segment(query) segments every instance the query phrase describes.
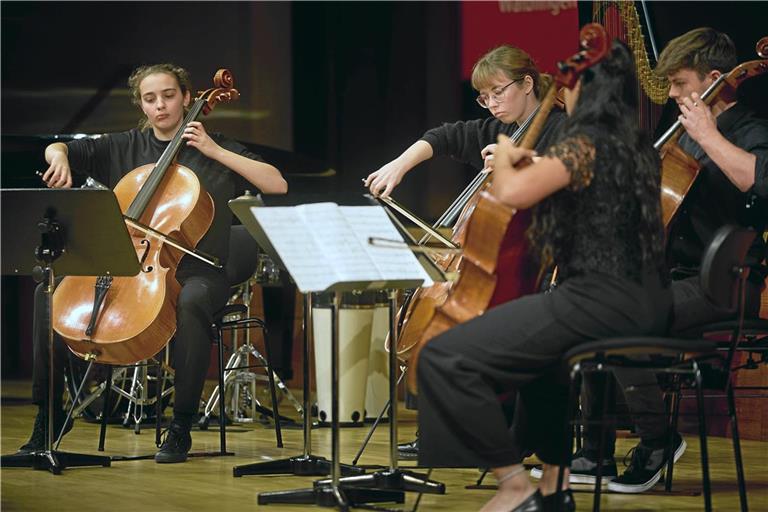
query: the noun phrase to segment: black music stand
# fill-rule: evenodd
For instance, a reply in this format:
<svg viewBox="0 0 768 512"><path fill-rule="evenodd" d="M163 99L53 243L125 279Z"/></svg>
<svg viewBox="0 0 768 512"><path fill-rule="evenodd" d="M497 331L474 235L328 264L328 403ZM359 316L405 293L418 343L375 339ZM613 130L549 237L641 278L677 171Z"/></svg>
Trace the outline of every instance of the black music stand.
<svg viewBox="0 0 768 512"><path fill-rule="evenodd" d="M341 468L339 460L339 411L338 394L339 318L341 299L341 292L362 289L385 289L390 291L390 329L394 334L396 289L417 287L425 280L416 278L407 270L405 274L413 277L401 277L398 270L389 278L385 278L373 271L369 275L355 274L359 278L327 284L325 288L311 288L320 284L311 278L304 283L297 277L297 286L305 293L316 291L334 291L334 299L331 332L331 421L332 441L331 478L316 482L312 488L260 493L257 500L260 505L276 503L309 504L338 507L346 511L351 505L376 502L404 502L404 491L411 491L443 494L446 486L415 473L397 468L397 422L396 413L390 415L390 467L371 474L362 474L340 478ZM280 237L289 255L298 255L295 239L286 243L286 239L294 236L290 228L290 222L283 221L265 230L249 206L242 205L240 213L230 204L234 211L265 250L276 253L267 234ZM389 387L391 404L396 404L396 351L390 351ZM296 269L301 270L306 261L300 257L293 260ZM347 240L335 240L331 245L351 243ZM281 236L278 232L280 228L289 230ZM305 381L305 401L308 394ZM305 331L311 327L305 324ZM386 216L382 222L388 223ZM278 216L289 212L283 211ZM379 263L374 260L374 266Z"/></svg>
<svg viewBox="0 0 768 512"><path fill-rule="evenodd" d="M233 477L239 477L249 475L288 474L299 476L324 476L331 473L331 461L323 457L312 455L310 387L309 368L310 361L311 311L311 292L304 296L303 368L303 454L296 456L278 460L254 463L233 467ZM230 208L240 220L249 232L256 240L262 250L279 266L282 271L286 271L285 266L270 242L257 223L249 208L264 206L264 202L260 197L247 194L229 201ZM355 466L341 465L341 472L346 475L363 474L364 470Z"/></svg>
<svg viewBox="0 0 768 512"><path fill-rule="evenodd" d="M389 467L369 474L348 476L339 479L339 485L346 490L353 488L380 489L395 491L408 491L433 494L445 494L445 484L431 480L425 475L411 471L398 468L397 431L397 378L396 373L397 363L397 353L393 343L389 351L389 430L390 438L389 449L390 463ZM397 295L395 287L387 290L389 301L389 321L390 333L396 333L390 336L391 340L397 340L397 321L396 317L397 307L396 299ZM327 480L319 480L314 483L315 487L327 486L331 483Z"/></svg>
<svg viewBox="0 0 768 512"><path fill-rule="evenodd" d="M68 275L90 275L133 276L139 272L140 266L114 193L110 190L66 189L9 189L1 191L2 217L2 274L7 275L33 275L46 278L49 309L49 363L48 428L45 450L4 456L0 460L1 467L29 467L46 470L58 475L66 467L89 466L111 466L110 457L63 452L53 449L53 401L54 343L52 315L52 296L55 284L55 274ZM35 265L35 260L45 268Z"/></svg>

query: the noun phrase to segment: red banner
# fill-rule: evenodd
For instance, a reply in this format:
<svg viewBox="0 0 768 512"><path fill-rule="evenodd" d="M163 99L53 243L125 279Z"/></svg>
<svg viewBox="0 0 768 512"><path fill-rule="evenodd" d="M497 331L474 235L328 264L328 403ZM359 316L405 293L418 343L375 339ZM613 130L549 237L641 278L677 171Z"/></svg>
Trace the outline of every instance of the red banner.
<svg viewBox="0 0 768 512"><path fill-rule="evenodd" d="M578 33L578 12L575 1L508 1L482 2L464 1L461 6L462 68L462 79L470 80L472 68L476 60L492 48L507 43L518 47L529 53L541 71L552 73L555 69L555 63L576 52L579 48Z"/></svg>

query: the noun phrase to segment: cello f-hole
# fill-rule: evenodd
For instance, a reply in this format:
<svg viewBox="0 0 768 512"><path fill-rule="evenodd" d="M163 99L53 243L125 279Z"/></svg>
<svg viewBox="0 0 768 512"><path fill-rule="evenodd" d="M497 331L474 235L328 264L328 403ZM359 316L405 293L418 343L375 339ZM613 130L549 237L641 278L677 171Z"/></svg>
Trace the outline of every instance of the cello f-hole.
<svg viewBox="0 0 768 512"><path fill-rule="evenodd" d="M144 252L141 257L140 262L141 267L143 272L147 273L152 272L153 266L144 267L145 262L149 254L151 247L151 243L148 239L144 239L139 242L143 245L146 245Z"/></svg>

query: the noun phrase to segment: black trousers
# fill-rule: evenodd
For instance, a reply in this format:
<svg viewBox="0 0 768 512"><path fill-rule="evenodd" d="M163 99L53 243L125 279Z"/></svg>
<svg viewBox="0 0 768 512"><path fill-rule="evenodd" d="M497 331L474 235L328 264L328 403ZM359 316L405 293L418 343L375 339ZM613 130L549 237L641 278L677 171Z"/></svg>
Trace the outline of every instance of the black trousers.
<svg viewBox="0 0 768 512"><path fill-rule="evenodd" d="M174 414L191 415L197 413L210 360L213 314L226 304L229 288L224 274L214 270L186 269L182 264L175 275L182 287L177 301L177 326L173 351L173 365L175 369L175 385ZM35 289L33 321L33 401L39 405L45 405L48 393L48 327L50 319L45 285L41 284ZM61 408L67 349L63 341L54 333L54 406Z"/></svg>
<svg viewBox="0 0 768 512"><path fill-rule="evenodd" d="M616 368L613 373L619 387L623 391L635 428L636 433L646 445L662 445L668 432L668 423L665 415L667 408L656 377L652 372L638 369ZM733 313L714 306L707 300L701 287L698 275L672 282L673 308L673 320L670 330L672 334L684 331L695 326L713 322L733 319ZM595 420L602 409L601 403L604 392L605 381L595 374L584 375L581 398L582 414L587 418ZM746 316L755 318L759 315L761 287L753 282L747 281L745 290ZM600 430L599 425L586 425L584 431L584 449L589 457L595 458L599 448ZM606 428L604 454L608 457L613 456L615 449L615 428Z"/></svg>
<svg viewBox="0 0 768 512"><path fill-rule="evenodd" d="M435 467L498 467L518 463L532 450L546 464L566 464L565 443L567 385L559 359L569 349L586 341L614 336L655 334L665 332L671 308L671 296L668 290L661 287L657 278L647 278L643 286L630 280L601 274L569 278L552 292L527 296L494 308L474 320L459 325L428 343L421 351L418 365L420 449L419 465ZM498 395L516 389L519 397L512 428L508 429Z"/></svg>

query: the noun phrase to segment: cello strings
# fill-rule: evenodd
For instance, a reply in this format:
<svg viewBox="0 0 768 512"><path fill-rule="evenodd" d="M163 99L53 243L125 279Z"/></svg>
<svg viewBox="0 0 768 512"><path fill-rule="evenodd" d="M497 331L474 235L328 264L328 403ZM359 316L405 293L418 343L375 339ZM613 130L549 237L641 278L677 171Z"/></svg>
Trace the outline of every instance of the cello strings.
<svg viewBox="0 0 768 512"><path fill-rule="evenodd" d="M470 183L460 194L447 210L442 214L433 227L449 227L447 225L452 223L469 200L486 181L489 174L485 168L477 174ZM512 135L513 142L517 143L530 125L533 119L540 109L540 103Z"/></svg>

